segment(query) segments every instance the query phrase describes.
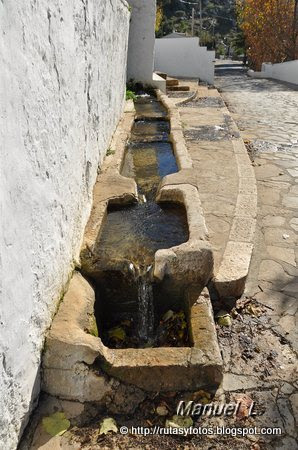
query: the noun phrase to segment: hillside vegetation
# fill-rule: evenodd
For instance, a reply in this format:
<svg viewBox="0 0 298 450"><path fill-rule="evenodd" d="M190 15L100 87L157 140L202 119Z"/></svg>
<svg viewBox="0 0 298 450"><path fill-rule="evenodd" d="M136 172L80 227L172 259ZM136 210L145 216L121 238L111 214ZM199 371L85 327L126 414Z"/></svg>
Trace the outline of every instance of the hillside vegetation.
<svg viewBox="0 0 298 450"><path fill-rule="evenodd" d="M237 27L235 4L235 0L202 0L202 30L200 26L200 12L198 0L157 0L158 10L158 17L156 33L157 37L162 37L174 31L185 33L191 36L191 24L192 8L195 7L195 18L194 35L200 37L201 43L209 48L216 48L218 54L228 54L235 40L234 48L237 48L238 54L243 52L242 38Z"/></svg>

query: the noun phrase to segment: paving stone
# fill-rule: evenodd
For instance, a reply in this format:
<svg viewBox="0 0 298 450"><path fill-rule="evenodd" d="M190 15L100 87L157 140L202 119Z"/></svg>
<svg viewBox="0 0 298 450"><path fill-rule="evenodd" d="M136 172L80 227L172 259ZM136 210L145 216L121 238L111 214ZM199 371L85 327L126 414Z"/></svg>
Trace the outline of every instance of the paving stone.
<svg viewBox="0 0 298 450"><path fill-rule="evenodd" d="M290 384L286 382L281 386L280 392L284 394L292 394L294 392L295 388Z"/></svg>
<svg viewBox="0 0 298 450"><path fill-rule="evenodd" d="M294 266L296 266L295 257L295 253L293 249L289 248L280 247L272 246L267 246L267 251L269 255L275 259L278 259L283 261Z"/></svg>
<svg viewBox="0 0 298 450"><path fill-rule="evenodd" d="M284 292L294 293L297 294L298 292L298 282L295 282L294 280L294 282L287 284L283 289Z"/></svg>
<svg viewBox="0 0 298 450"><path fill-rule="evenodd" d="M265 164L261 166L255 167L255 171L257 180L262 180L273 177L277 177L281 173L281 169L275 165L271 164Z"/></svg>
<svg viewBox="0 0 298 450"><path fill-rule="evenodd" d="M233 391L244 390L254 388L260 384L260 382L257 377L253 377L242 375L238 375L231 373L226 373L225 375L224 373L223 384L223 389L226 391Z"/></svg>
<svg viewBox="0 0 298 450"><path fill-rule="evenodd" d="M281 190L270 187L259 186L258 190L259 200L261 203L271 205L275 205L279 203L280 199L280 191Z"/></svg>
<svg viewBox="0 0 298 450"><path fill-rule="evenodd" d="M282 182L280 181L285 182L290 182L290 184L293 180L290 176L284 173L285 174L281 174L281 173L276 177L271 177L270 180L273 181Z"/></svg>
<svg viewBox="0 0 298 450"><path fill-rule="evenodd" d="M298 196L294 196L286 195L283 197L282 204L285 206L289 208L297 208L298 210Z"/></svg>
<svg viewBox="0 0 298 450"><path fill-rule="evenodd" d="M289 160L277 159L276 163L280 166L285 167L283 168L288 169L294 167L296 169L298 169L298 168L294 166L297 166L297 161L296 159L292 160Z"/></svg>
<svg viewBox="0 0 298 450"><path fill-rule="evenodd" d="M298 393L296 392L290 396L290 400L294 417L296 418L296 421L298 421Z"/></svg>
<svg viewBox="0 0 298 450"><path fill-rule="evenodd" d="M287 436L286 437L279 439L278 438L274 440L278 440L277 444L276 442L275 449L278 450L297 450L298 446L297 442L294 438Z"/></svg>
<svg viewBox="0 0 298 450"><path fill-rule="evenodd" d="M290 218L293 214L293 212L288 210L288 209L280 205L276 206L267 205L261 204L259 202L258 209L258 216L260 217L264 217L268 215L277 216L281 216L285 218L289 217Z"/></svg>
<svg viewBox="0 0 298 450"><path fill-rule="evenodd" d="M264 230L264 235L266 244L283 244L280 246L288 246L293 244L294 245L294 247L297 242L297 237L293 231L281 228L269 228L269 227Z"/></svg>
<svg viewBox="0 0 298 450"><path fill-rule="evenodd" d="M280 180L275 181L271 179L269 180L259 182L260 187L261 186L273 188L281 190L288 190L291 186L293 184L286 182L285 182L279 179Z"/></svg>
<svg viewBox="0 0 298 450"><path fill-rule="evenodd" d="M267 215L269 216L265 216L262 220L262 224L265 226L273 227L274 226L280 227L284 225L286 220L284 217L279 216L275 216Z"/></svg>
<svg viewBox="0 0 298 450"><path fill-rule="evenodd" d="M216 212L217 214L222 215L226 215L229 217L233 216L234 208L235 210L235 205L231 198L229 199L222 197L214 195L206 194L200 194L200 196L203 207L205 214L211 214Z"/></svg>
<svg viewBox="0 0 298 450"><path fill-rule="evenodd" d="M286 313L293 314L297 311L298 305L297 299L295 297L287 295L283 292L279 292L270 290L265 290L267 291L260 292L255 295L255 298L262 303L269 306L274 309L274 311L279 317Z"/></svg>
<svg viewBox="0 0 298 450"><path fill-rule="evenodd" d="M257 426L266 426L266 427L270 426L279 427L283 428L283 423L276 404L276 397L278 390L272 389L266 391L259 391L254 393L254 397L256 404L262 408L264 412L260 416L256 416Z"/></svg>
<svg viewBox="0 0 298 450"><path fill-rule="evenodd" d="M215 159L211 160L201 160L197 162L196 166L199 171L199 175L204 173L204 176L208 176L210 174L212 178L217 176L224 177L227 179L232 178L238 178L238 173L236 164L233 160L227 161L221 161L220 165Z"/></svg>
<svg viewBox="0 0 298 450"><path fill-rule="evenodd" d="M295 421L293 415L291 414L289 401L285 398L281 398L277 400L277 403L278 409L283 421L285 430L287 434L293 437L297 436L296 435L296 430Z"/></svg>
<svg viewBox="0 0 298 450"><path fill-rule="evenodd" d="M234 74L228 76L219 76L218 80L223 91L223 96L227 103L232 105L235 119L242 130L242 137L263 142L266 153L255 159L254 169L258 183L258 229L262 230L263 236L256 240L249 277L250 284L254 289L256 300L269 307L266 315L270 319L276 333L280 333L292 345L297 342L296 325L294 317L298 307L298 278L290 276L285 271L295 274L296 269L295 252L298 258L297 242L298 218L293 209L298 207L298 179L297 146L292 145L292 138L297 139L297 118L298 92L290 87L276 83L270 80L247 80L246 75ZM287 436L264 437L264 448L271 448L283 450L293 450L298 448L297 442L293 437L296 431L292 413L298 416L298 394L293 394L292 382L295 376L285 361L291 359L292 369L298 362L290 346L282 344L275 334L270 342L266 340L267 347L276 349L279 355L284 353L284 360L275 363L280 366L277 372L275 381L282 396L290 396L291 403L285 398L279 398L277 404L275 395L269 390L263 393L260 380L253 396L257 403L265 406L265 412L256 419L256 426L280 426ZM239 367L231 370L241 374L240 366L244 374L253 363L250 359L245 366L237 361ZM232 380L230 385L232 389L239 386L234 386ZM268 259L262 261L267 251ZM257 292L260 285L264 292ZM258 341L265 340L263 334ZM256 275L260 268L260 276ZM224 380L227 386L229 380ZM293 408L292 397L295 404Z"/></svg>
<svg viewBox="0 0 298 450"><path fill-rule="evenodd" d="M283 266L275 261L271 260L263 260L261 263L259 273L259 279L261 280L273 282L279 282L285 283L289 282L293 278L286 274L283 268Z"/></svg>
<svg viewBox="0 0 298 450"><path fill-rule="evenodd" d="M292 331L296 329L296 321L294 316L288 315L284 315L279 321L280 326L284 329L286 333L290 333Z"/></svg>
<svg viewBox="0 0 298 450"><path fill-rule="evenodd" d="M291 169L287 169L288 173L293 177L298 177L298 166L297 168Z"/></svg>
<svg viewBox="0 0 298 450"><path fill-rule="evenodd" d="M294 218L290 220L290 226L296 231L298 231L298 218Z"/></svg>
<svg viewBox="0 0 298 450"><path fill-rule="evenodd" d="M295 185L291 187L289 193L291 194L298 195L298 186L296 185Z"/></svg>

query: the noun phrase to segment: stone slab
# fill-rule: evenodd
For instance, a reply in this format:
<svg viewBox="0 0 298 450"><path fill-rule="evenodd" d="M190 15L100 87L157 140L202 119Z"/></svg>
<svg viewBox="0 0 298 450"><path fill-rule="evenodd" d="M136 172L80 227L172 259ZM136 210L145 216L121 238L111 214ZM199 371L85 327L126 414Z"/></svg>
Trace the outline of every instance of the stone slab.
<svg viewBox="0 0 298 450"><path fill-rule="evenodd" d="M240 297L244 291L245 283L248 273L251 257L253 245L252 243L228 241L220 268L214 279L215 287L221 297Z"/></svg>

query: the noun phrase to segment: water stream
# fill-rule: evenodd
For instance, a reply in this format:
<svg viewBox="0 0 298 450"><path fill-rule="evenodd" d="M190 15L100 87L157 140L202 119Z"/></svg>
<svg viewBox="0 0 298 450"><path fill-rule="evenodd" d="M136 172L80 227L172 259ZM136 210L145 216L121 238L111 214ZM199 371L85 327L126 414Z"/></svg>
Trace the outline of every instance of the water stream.
<svg viewBox="0 0 298 450"><path fill-rule="evenodd" d="M153 290L152 283L145 278L147 277L141 276L138 280L138 325L137 327L139 339L144 342L149 342L153 339L154 321L154 313Z"/></svg>
<svg viewBox="0 0 298 450"><path fill-rule="evenodd" d="M121 174L135 179L138 188L139 202L128 206L109 206L107 219L100 238L97 254L106 270L102 275L98 288L97 316L101 329L109 330L118 325L129 335L130 346L148 346L154 339L154 329L157 321L156 308L154 300L154 288L151 275L155 252L159 249L168 248L188 241L188 229L185 208L172 203L164 204L156 203L155 198L161 178L178 170L171 143L169 141L169 123L166 119L166 110L155 98L148 96L137 99L135 103L137 115L127 147ZM110 346L112 345L108 335L105 331L102 338Z"/></svg>

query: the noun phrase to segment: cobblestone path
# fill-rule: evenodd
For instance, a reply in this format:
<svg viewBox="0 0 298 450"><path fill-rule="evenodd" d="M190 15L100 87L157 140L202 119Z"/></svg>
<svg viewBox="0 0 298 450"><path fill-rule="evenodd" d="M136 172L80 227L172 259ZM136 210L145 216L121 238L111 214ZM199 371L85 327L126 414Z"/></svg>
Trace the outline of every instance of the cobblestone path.
<svg viewBox="0 0 298 450"><path fill-rule="evenodd" d="M222 341L226 370L224 389L230 391L251 390L252 395L264 404L265 412L260 420L265 427L267 413L267 426L271 423L282 423L286 436L281 440L272 441L272 448L298 449L296 438L298 398L297 389L297 346L298 272L297 268L298 252L298 87L267 80L249 78L241 67L231 63L217 65L215 83L239 128L242 136L248 145L254 165L258 191L258 210L256 240L245 295L254 299L267 310L266 315L261 324L259 335L247 336L257 345L261 345L264 358L264 364L271 359L272 367L267 373L263 373L263 367L254 367L254 357L244 364L234 361L233 355L237 350L234 343L228 350L228 335L224 336ZM267 350L262 345L266 341ZM241 346L241 338L237 345Z"/></svg>

